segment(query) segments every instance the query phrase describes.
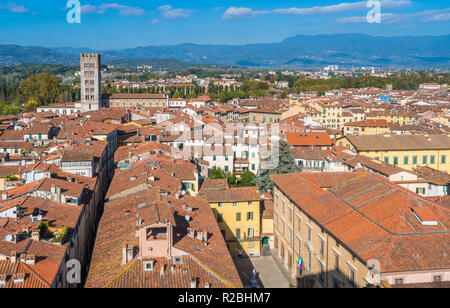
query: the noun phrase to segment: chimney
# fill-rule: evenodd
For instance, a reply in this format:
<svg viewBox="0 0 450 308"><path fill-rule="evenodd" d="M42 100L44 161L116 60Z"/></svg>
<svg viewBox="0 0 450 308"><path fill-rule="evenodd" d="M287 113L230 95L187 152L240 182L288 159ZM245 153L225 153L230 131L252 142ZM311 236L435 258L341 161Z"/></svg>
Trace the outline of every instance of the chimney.
<svg viewBox="0 0 450 308"><path fill-rule="evenodd" d="M25 263L29 265L35 265L36 260L36 256L33 254L29 254L31 255L26 255L26 258Z"/></svg>
<svg viewBox="0 0 450 308"><path fill-rule="evenodd" d="M20 262L22 263L26 263L26 255L27 254L23 253L21 254L20 255Z"/></svg>
<svg viewBox="0 0 450 308"><path fill-rule="evenodd" d="M12 251L11 253L10 260L11 263L16 263L17 261L17 255L16 251Z"/></svg>
<svg viewBox="0 0 450 308"><path fill-rule="evenodd" d="M191 278L190 283L190 288L197 288L197 279L195 278Z"/></svg>
<svg viewBox="0 0 450 308"><path fill-rule="evenodd" d="M195 238L195 230L191 228L188 228L188 236L191 238Z"/></svg>
<svg viewBox="0 0 450 308"><path fill-rule="evenodd" d="M168 253L168 258L172 257L173 238L173 227L171 223L169 221L167 224L167 232L168 248L167 255Z"/></svg>
<svg viewBox="0 0 450 308"><path fill-rule="evenodd" d="M56 189L56 199L57 203L61 203L62 199L61 194L61 187L57 186Z"/></svg>
<svg viewBox="0 0 450 308"><path fill-rule="evenodd" d="M38 229L36 229L32 231L32 240L36 241L40 241L40 230Z"/></svg>
<svg viewBox="0 0 450 308"><path fill-rule="evenodd" d="M125 242L124 241L122 248L122 265L126 264L132 260L134 256L133 253L133 247L132 247Z"/></svg>

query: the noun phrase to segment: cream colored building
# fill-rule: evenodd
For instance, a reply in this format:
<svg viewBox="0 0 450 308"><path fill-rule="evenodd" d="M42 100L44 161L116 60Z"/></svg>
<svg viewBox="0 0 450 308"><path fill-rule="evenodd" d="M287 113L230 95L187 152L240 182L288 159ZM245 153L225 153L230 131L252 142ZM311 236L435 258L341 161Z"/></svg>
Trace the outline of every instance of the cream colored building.
<svg viewBox="0 0 450 308"><path fill-rule="evenodd" d="M383 282L390 284L430 283L450 280L450 261L448 257L449 221L443 208L415 194L415 200L420 199L421 207L410 198L411 194L368 173L297 173L299 174L274 175L270 178L275 182L274 195L274 241L275 251L282 263L291 274L298 279L299 287L317 287L336 288L378 286ZM300 255L303 261L304 269L301 277L297 261Z"/></svg>
<svg viewBox="0 0 450 308"><path fill-rule="evenodd" d="M336 145L340 146L344 146L355 151L359 154L364 155L383 162L397 166L410 171L419 166L428 166L439 171L445 171L450 174L450 136L443 134L439 135L377 135L346 136L336 140Z"/></svg>

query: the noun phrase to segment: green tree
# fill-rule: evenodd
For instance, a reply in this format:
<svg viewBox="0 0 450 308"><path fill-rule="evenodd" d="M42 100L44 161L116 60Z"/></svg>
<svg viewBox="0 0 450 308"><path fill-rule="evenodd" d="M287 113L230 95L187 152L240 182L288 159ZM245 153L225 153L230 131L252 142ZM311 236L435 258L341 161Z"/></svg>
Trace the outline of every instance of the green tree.
<svg viewBox="0 0 450 308"><path fill-rule="evenodd" d="M36 101L32 99L33 100L29 100L26 104L24 110L26 112L33 112L37 110L37 108L39 105Z"/></svg>
<svg viewBox="0 0 450 308"><path fill-rule="evenodd" d="M238 181L235 173L231 173L227 175L227 180L230 187L234 187L238 186Z"/></svg>
<svg viewBox="0 0 450 308"><path fill-rule="evenodd" d="M226 173L221 169L214 166L211 170L209 177L209 179L226 179L227 177Z"/></svg>
<svg viewBox="0 0 450 308"><path fill-rule="evenodd" d="M172 97L173 98L180 99L178 98L183 98L183 94L180 92L178 91L174 93Z"/></svg>
<svg viewBox="0 0 450 308"><path fill-rule="evenodd" d="M239 182L239 187L250 187L255 185L254 183L256 178L255 174L249 171L247 171L241 175Z"/></svg>
<svg viewBox="0 0 450 308"><path fill-rule="evenodd" d="M61 87L59 78L53 75L46 73L41 73L36 75L32 75L25 80L20 83L19 90L25 97L27 99L33 99L38 102L39 105L48 105L54 103L60 93L60 89Z"/></svg>
<svg viewBox="0 0 450 308"><path fill-rule="evenodd" d="M290 147L284 140L280 140L279 144L275 144L274 148L268 161L274 161L278 162L275 168L271 169L263 169L255 180L255 184L259 187L261 191L272 191L274 186L273 182L269 176L273 174L281 174L294 173L299 171L299 169L295 162L295 160L291 153Z"/></svg>

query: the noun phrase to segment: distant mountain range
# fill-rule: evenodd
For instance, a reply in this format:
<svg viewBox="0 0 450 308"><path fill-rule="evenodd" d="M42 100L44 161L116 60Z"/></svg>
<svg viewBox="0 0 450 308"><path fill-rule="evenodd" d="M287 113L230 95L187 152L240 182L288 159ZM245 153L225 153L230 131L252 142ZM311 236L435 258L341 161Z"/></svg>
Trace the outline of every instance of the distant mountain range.
<svg viewBox="0 0 450 308"><path fill-rule="evenodd" d="M444 36L425 36L379 37L360 34L336 34L311 36L301 35L286 39L278 43L241 45L237 46L227 45L210 45L184 44L164 46L151 46L126 49L101 51L103 61L128 65L135 62L126 60L171 59L185 62L189 65L206 64L217 64L254 67L316 67L334 64L344 66L367 66L401 68L450 68L450 35ZM12 45L0 45L0 65L24 63L77 64L80 52L98 52L87 48L59 48L23 47Z"/></svg>

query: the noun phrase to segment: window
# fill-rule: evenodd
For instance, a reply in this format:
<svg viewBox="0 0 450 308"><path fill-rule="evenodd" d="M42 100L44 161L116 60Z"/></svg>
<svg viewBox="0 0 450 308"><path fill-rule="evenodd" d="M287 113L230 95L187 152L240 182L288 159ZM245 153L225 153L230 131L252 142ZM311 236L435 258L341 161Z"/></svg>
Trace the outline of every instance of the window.
<svg viewBox="0 0 450 308"><path fill-rule="evenodd" d="M297 253L300 257L301 253L301 239L299 238L297 238Z"/></svg>
<svg viewBox="0 0 450 308"><path fill-rule="evenodd" d="M254 236L254 228L248 228L248 236L249 238L253 238Z"/></svg>
<svg viewBox="0 0 450 308"><path fill-rule="evenodd" d="M213 156L213 161L216 161L217 159L216 155Z"/></svg>
<svg viewBox="0 0 450 308"><path fill-rule="evenodd" d="M251 202L250 200L248 203L249 206L252 206L253 204L252 200Z"/></svg>
<svg viewBox="0 0 450 308"><path fill-rule="evenodd" d="M319 278L322 283L326 282L325 281L325 273L324 266L320 261L319 263L320 270L320 274Z"/></svg>
<svg viewBox="0 0 450 308"><path fill-rule="evenodd" d="M237 207L238 203L237 202L233 202L233 207Z"/></svg>
<svg viewBox="0 0 450 308"><path fill-rule="evenodd" d="M435 164L435 157L436 156L432 155L430 157L430 164Z"/></svg>
<svg viewBox="0 0 450 308"><path fill-rule="evenodd" d="M218 214L217 221L220 222L218 223L223 222L223 214Z"/></svg>
<svg viewBox="0 0 450 308"><path fill-rule="evenodd" d="M248 212L247 215L247 221L252 221L254 218L254 213L252 212Z"/></svg>
<svg viewBox="0 0 450 308"><path fill-rule="evenodd" d="M249 241L249 248L254 248L254 241Z"/></svg>
<svg viewBox="0 0 450 308"><path fill-rule="evenodd" d="M299 216L297 216L297 231L300 232L301 232L301 217Z"/></svg>
<svg viewBox="0 0 450 308"><path fill-rule="evenodd" d="M351 268L349 266L349 273L348 277L350 282L353 284L355 283L355 271Z"/></svg>
<svg viewBox="0 0 450 308"><path fill-rule="evenodd" d="M422 159L422 164L426 165L427 163L428 165L428 156L423 156Z"/></svg>
<svg viewBox="0 0 450 308"><path fill-rule="evenodd" d="M417 165L418 161L418 157L417 156L413 156L413 165Z"/></svg>
<svg viewBox="0 0 450 308"><path fill-rule="evenodd" d="M153 271L154 267L153 266L153 262L147 262L145 263L144 264L144 271Z"/></svg>
<svg viewBox="0 0 450 308"><path fill-rule="evenodd" d="M325 254L325 243L321 238L320 240L320 255L323 257Z"/></svg>
<svg viewBox="0 0 450 308"><path fill-rule="evenodd" d="M223 203L221 202L219 202L218 205L219 208L223 207Z"/></svg>
<svg viewBox="0 0 450 308"><path fill-rule="evenodd" d="M339 270L339 266L340 256L337 254L335 254L334 257L334 270L337 271Z"/></svg>
<svg viewBox="0 0 450 308"><path fill-rule="evenodd" d="M389 164L389 157L385 157L384 160L385 163L388 164Z"/></svg>
<svg viewBox="0 0 450 308"><path fill-rule="evenodd" d="M404 156L404 165L408 165L409 163L409 156Z"/></svg>
<svg viewBox="0 0 450 308"><path fill-rule="evenodd" d="M420 194L425 195L425 188L416 188L416 194Z"/></svg>
<svg viewBox="0 0 450 308"><path fill-rule="evenodd" d="M240 239L241 235L241 230L240 229L236 229L236 239Z"/></svg>
<svg viewBox="0 0 450 308"><path fill-rule="evenodd" d="M229 167L227 166L225 166L225 172L229 172Z"/></svg>
<svg viewBox="0 0 450 308"><path fill-rule="evenodd" d="M307 238L310 243L312 240L312 229L309 227L308 226L307 233Z"/></svg>
<svg viewBox="0 0 450 308"><path fill-rule="evenodd" d="M308 250L308 258L307 271L310 272L312 267L312 254L310 250Z"/></svg>
<svg viewBox="0 0 450 308"><path fill-rule="evenodd" d="M441 162L442 164L446 164L446 155L442 155L441 158Z"/></svg>
<svg viewBox="0 0 450 308"><path fill-rule="evenodd" d="M236 213L236 221L241 221L241 213Z"/></svg>
<svg viewBox="0 0 450 308"><path fill-rule="evenodd" d="M440 275L436 275L434 276L433 277L433 282L441 282L442 280L442 276Z"/></svg>
<svg viewBox="0 0 450 308"><path fill-rule="evenodd" d="M397 157L392 158L394 159L394 165L396 165L396 167L399 163L399 158Z"/></svg>
<svg viewBox="0 0 450 308"><path fill-rule="evenodd" d="M403 278L396 278L394 284L397 285L402 285L404 281Z"/></svg>

